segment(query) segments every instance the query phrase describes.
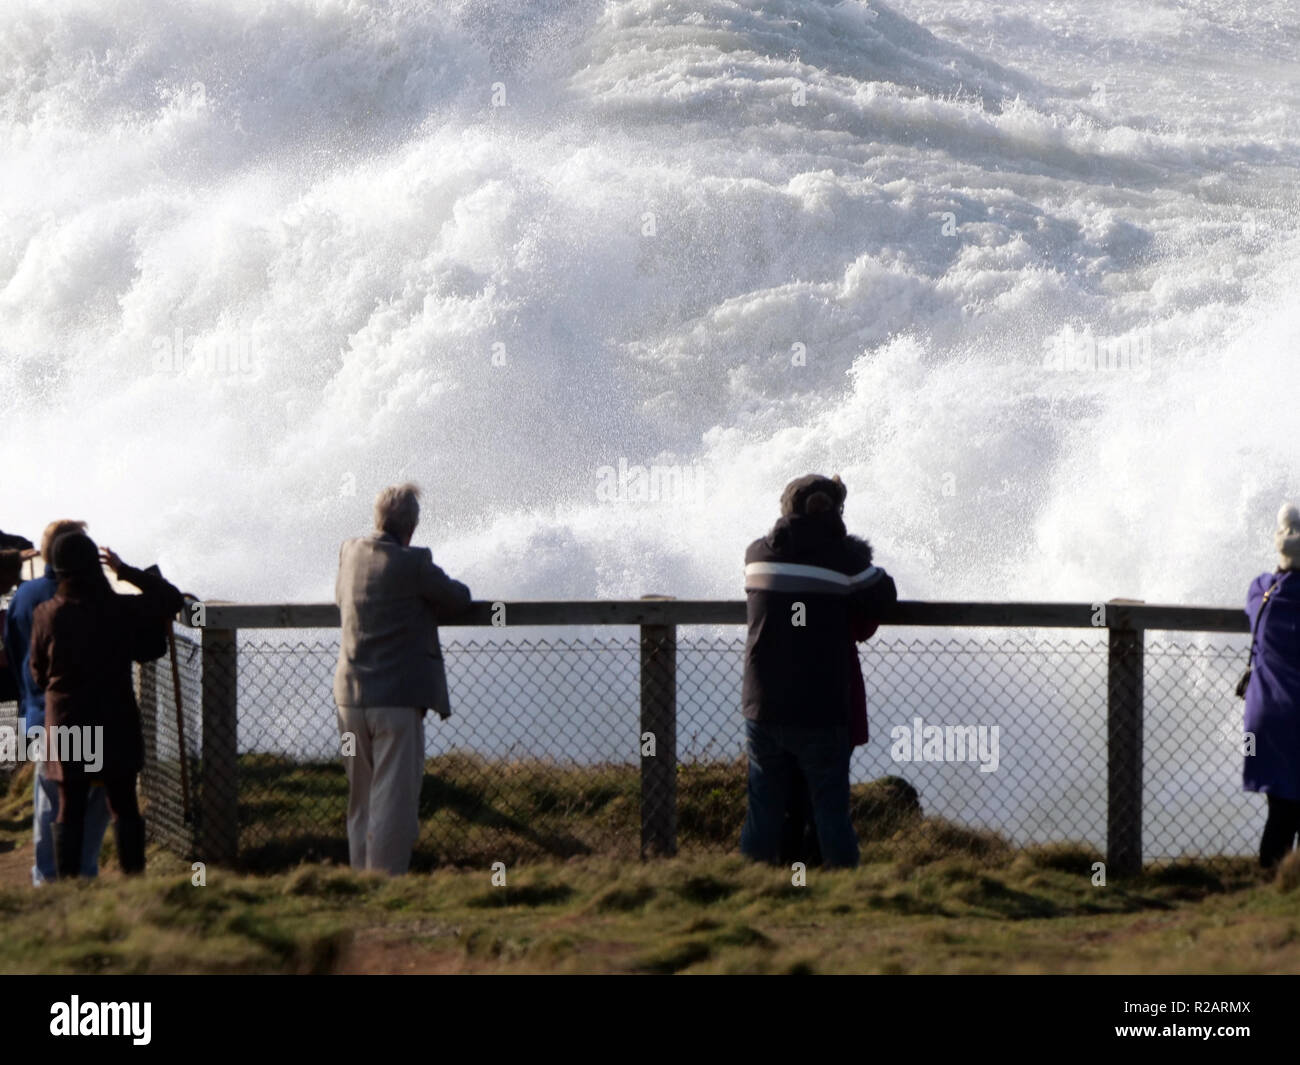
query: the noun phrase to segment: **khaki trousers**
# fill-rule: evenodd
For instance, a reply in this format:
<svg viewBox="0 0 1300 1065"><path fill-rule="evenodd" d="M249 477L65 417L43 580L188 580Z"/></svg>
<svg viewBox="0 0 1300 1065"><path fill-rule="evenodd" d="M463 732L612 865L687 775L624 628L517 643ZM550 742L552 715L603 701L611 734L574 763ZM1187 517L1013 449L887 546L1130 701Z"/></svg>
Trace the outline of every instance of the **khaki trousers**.
<svg viewBox="0 0 1300 1065"><path fill-rule="evenodd" d="M351 868L359 870L380 870L396 876L407 872L418 831L418 803L424 772L424 716L421 710L409 707L338 707L338 721L349 787L347 825Z"/></svg>

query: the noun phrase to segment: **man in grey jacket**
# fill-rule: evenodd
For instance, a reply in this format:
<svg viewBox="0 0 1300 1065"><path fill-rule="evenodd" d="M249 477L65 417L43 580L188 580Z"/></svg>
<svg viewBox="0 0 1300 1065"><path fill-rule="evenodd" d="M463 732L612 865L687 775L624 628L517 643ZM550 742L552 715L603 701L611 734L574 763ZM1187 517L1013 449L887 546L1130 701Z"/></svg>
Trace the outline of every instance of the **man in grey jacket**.
<svg viewBox="0 0 1300 1065"><path fill-rule="evenodd" d="M431 708L444 719L450 715L446 678L438 634L438 622L463 613L472 603L468 587L448 577L433 561L429 548L409 546L419 518L419 489L410 483L381 490L375 504L375 533L343 542L335 593L341 616L341 645L333 686L349 786L348 827L350 862L354 869L382 870L394 875L407 872L418 831L418 803L424 769L424 713Z"/></svg>

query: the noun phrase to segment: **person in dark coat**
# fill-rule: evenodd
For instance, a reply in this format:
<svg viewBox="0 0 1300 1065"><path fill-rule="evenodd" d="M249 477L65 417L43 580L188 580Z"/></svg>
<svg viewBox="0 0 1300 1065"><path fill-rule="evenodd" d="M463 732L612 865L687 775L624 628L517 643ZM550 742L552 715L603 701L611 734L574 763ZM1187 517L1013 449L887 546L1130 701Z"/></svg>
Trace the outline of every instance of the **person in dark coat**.
<svg viewBox="0 0 1300 1065"><path fill-rule="evenodd" d="M783 827L796 769L806 782L822 860L831 867L856 866L859 850L849 811L849 764L856 653L852 653L854 630L873 621L897 601L895 584L884 570L872 564L869 544L848 536L842 517L846 489L838 478L810 475L793 480L782 493L781 517L768 535L750 545L745 555L748 626L742 699L749 770L747 815L741 836L741 852L756 860L775 863L782 860Z"/></svg>
<svg viewBox="0 0 1300 1065"><path fill-rule="evenodd" d="M25 551L14 549L0 549L0 595L6 594L14 588L20 582L22 565L28 556Z"/></svg>
<svg viewBox="0 0 1300 1065"><path fill-rule="evenodd" d="M22 552L21 559L25 560L30 557L34 557L34 545L31 540L20 535L0 532L0 551L15 551Z"/></svg>
<svg viewBox="0 0 1300 1065"><path fill-rule="evenodd" d="M1300 829L1300 576L1294 572L1300 568L1300 510L1288 503L1279 510L1275 539L1279 562L1275 572L1258 575L1248 589L1246 609L1254 632L1253 667L1245 698L1244 732L1254 738L1254 751L1247 743L1243 778L1244 790L1266 794L1268 811L1260 846L1260 865L1271 869L1294 848Z"/></svg>
<svg viewBox="0 0 1300 1065"><path fill-rule="evenodd" d="M34 682L45 691L47 741L45 771L59 786L59 810L54 830L57 877L75 877L79 873L88 792L93 782L102 783L113 821L118 859L123 873L142 873L145 865L145 825L137 803L136 780L144 759L143 731L132 678L132 661L154 657L149 649L183 605L182 593L158 574L129 567L108 548L101 553L86 534L72 531L57 538L52 549L53 567L60 584L54 598L35 608L29 664ZM72 758L55 742L53 728L99 730L94 760ZM141 595L120 595L112 590L101 568L101 560L118 578L139 588ZM83 739L83 755L92 747Z"/></svg>

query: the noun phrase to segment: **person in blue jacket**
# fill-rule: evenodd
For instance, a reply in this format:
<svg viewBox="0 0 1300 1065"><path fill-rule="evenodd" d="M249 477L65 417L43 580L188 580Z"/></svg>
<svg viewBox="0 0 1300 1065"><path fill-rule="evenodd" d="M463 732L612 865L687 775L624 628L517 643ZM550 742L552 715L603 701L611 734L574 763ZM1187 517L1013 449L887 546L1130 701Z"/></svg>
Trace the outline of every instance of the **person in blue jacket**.
<svg viewBox="0 0 1300 1065"><path fill-rule="evenodd" d="M86 522L60 519L47 526L42 537L41 554L45 564L43 576L20 584L14 593L6 618L3 638L11 669L15 672L19 695L18 711L26 731L45 724L45 693L35 684L30 671L30 642L34 612L37 606L53 598L59 585L51 566L52 544L63 533L84 531ZM58 785L44 775L42 763L36 763L33 832L35 851L32 879L37 886L57 879L54 827L59 811ZM97 877L100 852L109 821L109 812L103 787L91 787L86 816L80 874L85 877Z"/></svg>
<svg viewBox="0 0 1300 1065"><path fill-rule="evenodd" d="M1260 846L1260 865L1271 869L1292 850L1300 830L1300 573L1300 509L1286 503L1278 513L1275 543L1278 553L1277 570L1257 576L1248 590L1246 608L1254 633L1251 677L1246 689L1244 726L1247 738L1243 782L1245 790L1262 793L1267 797L1267 815Z"/></svg>

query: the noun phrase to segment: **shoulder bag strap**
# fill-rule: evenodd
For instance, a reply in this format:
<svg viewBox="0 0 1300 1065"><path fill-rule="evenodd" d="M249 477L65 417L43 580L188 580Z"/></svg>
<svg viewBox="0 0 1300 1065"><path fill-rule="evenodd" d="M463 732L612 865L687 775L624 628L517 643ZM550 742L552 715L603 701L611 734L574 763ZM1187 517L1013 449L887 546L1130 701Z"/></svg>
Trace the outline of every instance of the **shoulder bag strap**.
<svg viewBox="0 0 1300 1065"><path fill-rule="evenodd" d="M1256 616L1251 635L1252 636L1247 669L1252 669L1256 650L1256 638L1262 619L1273 593L1289 575L1291 571L1286 572L1272 582L1264 594L1259 611Z"/></svg>

